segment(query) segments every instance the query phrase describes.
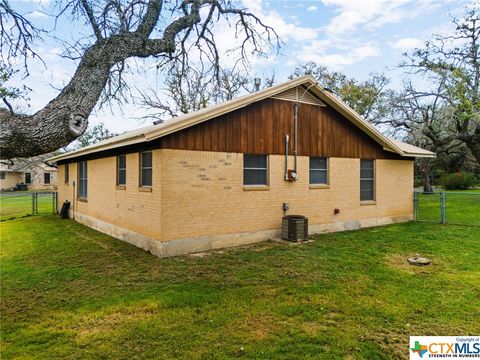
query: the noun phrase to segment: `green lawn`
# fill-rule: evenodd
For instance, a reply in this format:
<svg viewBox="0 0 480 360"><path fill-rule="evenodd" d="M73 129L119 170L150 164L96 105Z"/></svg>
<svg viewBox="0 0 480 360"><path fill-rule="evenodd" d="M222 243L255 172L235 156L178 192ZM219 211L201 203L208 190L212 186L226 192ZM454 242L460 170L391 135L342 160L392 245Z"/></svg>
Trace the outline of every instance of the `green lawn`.
<svg viewBox="0 0 480 360"><path fill-rule="evenodd" d="M1 336L2 359L90 359L259 358L306 359L311 358L346 359L404 359L408 357L408 335L478 335L480 328L480 228L410 223L356 231L316 236L313 242L300 245L268 242L254 246L218 251L204 257L183 257L159 259L139 249L68 220L60 220L53 216L41 216L1 222ZM430 257L434 266L423 268L406 265L406 257L418 253Z"/></svg>
<svg viewBox="0 0 480 360"><path fill-rule="evenodd" d="M32 215L32 192L22 192L21 193L9 194L4 194L0 195L0 221L3 221L26 216ZM53 201L51 193L39 193L37 197L37 214L53 214Z"/></svg>
<svg viewBox="0 0 480 360"><path fill-rule="evenodd" d="M480 227L480 190L468 190L464 191L446 191L446 215L447 223L454 224L476 225ZM441 192L436 192L433 194L425 194L421 193L417 194L419 210L418 213L418 220L422 221L437 222L441 222L440 201L440 196Z"/></svg>

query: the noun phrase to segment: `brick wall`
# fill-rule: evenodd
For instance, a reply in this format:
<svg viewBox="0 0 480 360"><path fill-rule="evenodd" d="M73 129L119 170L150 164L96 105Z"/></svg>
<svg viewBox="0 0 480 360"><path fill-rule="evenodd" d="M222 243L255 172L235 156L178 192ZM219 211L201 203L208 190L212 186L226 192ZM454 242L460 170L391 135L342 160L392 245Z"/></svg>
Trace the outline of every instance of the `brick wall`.
<svg viewBox="0 0 480 360"><path fill-rule="evenodd" d="M336 158L329 159L329 173L330 183L327 188L310 188L309 183L309 157L298 157L299 180L292 183L284 181L284 155L269 155L269 187L261 190L245 190L243 184L243 154L162 149L153 151L153 185L151 191L146 192L139 188L139 171L138 154L127 154L127 184L125 189L116 189L116 161L114 157L88 161L88 202L74 201L74 211L146 236L164 241L212 235L259 231L281 228L282 202L288 202L290 207L288 214L299 214L307 216L310 224L332 224L350 221L362 221L367 224L370 219L373 225L376 219L395 217L411 217L413 212L413 161L403 160L376 160L376 203L367 205L360 204L359 183L360 159ZM59 166L58 187L60 204L65 200L73 201L72 182L77 182L77 164L70 164L70 180L68 185L64 184L64 165ZM289 157L289 168L293 168L293 157ZM334 215L334 208L340 209L339 215Z"/></svg>
<svg viewBox="0 0 480 360"><path fill-rule="evenodd" d="M73 202L72 207L74 211L111 223L154 238L160 238L161 230L161 150L154 150L153 155L153 185L150 192L139 188L139 155L135 153L126 155L127 171L127 185L123 188L116 188L116 157L88 161L88 197L87 202L77 200ZM69 185L64 184L64 177L65 165L59 166L59 180L58 184L59 204L67 200L72 201L78 189L73 190L73 180L78 187L77 170L77 164L69 164Z"/></svg>

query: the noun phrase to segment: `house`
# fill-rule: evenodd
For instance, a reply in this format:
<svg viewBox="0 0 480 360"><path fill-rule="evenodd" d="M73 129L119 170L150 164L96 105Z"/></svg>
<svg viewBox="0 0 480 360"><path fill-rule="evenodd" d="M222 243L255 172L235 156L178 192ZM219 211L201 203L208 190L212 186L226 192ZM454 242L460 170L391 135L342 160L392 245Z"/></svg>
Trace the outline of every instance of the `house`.
<svg viewBox="0 0 480 360"><path fill-rule="evenodd" d="M57 168L50 166L42 161L45 160L45 156L41 156L25 159L13 159L12 164L0 164L0 191L8 191L17 188L17 185L25 185L28 190L56 190L57 174Z"/></svg>
<svg viewBox="0 0 480 360"><path fill-rule="evenodd" d="M58 203L71 202L70 215L77 221L149 251L158 256L171 256L217 248L252 243L280 235L281 221L284 214L300 214L309 218L309 233L347 230L413 220L413 165L415 157L434 157L433 153L386 137L332 94L318 85L312 77L304 76L285 83L155 125L146 127L52 158L59 168ZM284 213L284 205L288 202L289 210Z"/></svg>

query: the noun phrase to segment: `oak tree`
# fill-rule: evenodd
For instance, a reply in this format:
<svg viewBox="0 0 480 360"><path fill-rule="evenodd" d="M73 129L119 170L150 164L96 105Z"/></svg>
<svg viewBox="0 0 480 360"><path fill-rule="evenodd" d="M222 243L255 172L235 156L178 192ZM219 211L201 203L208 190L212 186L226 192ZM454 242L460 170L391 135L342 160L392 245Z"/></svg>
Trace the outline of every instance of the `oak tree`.
<svg viewBox="0 0 480 360"><path fill-rule="evenodd" d="M0 110L0 157L6 159L16 157L27 157L49 152L65 146L83 134L87 128L89 116L96 105L116 99L122 101L127 84L123 75L129 59L155 57L159 69L167 69L174 64L180 64L188 68L193 62L214 74L219 74L221 56L216 39L214 25L222 21L230 25L240 44L236 50L240 61L252 55L261 55L280 45L275 31L254 14L241 7L240 3L232 0L178 0L174 1L152 0L57 0L58 17L67 16L82 21L88 26L90 35L85 38L78 34L78 40L68 46L68 57L78 62L75 73L67 85L43 108L31 115L19 114L12 109ZM12 65L14 58L23 57L27 67L27 58L37 56L33 44L36 38L41 37L44 33L11 7L7 0L0 0L0 40L3 61Z"/></svg>

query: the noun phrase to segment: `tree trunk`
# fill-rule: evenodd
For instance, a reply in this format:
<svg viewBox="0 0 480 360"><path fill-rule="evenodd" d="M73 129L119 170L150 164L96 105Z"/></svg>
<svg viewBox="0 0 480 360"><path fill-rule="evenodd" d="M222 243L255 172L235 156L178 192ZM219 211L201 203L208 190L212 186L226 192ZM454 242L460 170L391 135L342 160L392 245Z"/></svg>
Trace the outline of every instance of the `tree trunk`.
<svg viewBox="0 0 480 360"><path fill-rule="evenodd" d="M153 39L148 38L159 18L162 1L150 0L147 11L143 17L137 31L112 35L107 38L100 38L90 47L86 51L72 79L59 95L42 109L33 115L21 115L0 109L0 159L7 159L18 157L29 157L53 151L67 145L85 132L88 125L88 118L100 97L108 80L112 66L131 57L139 57L143 58L164 53L172 54L175 50L175 39L178 33L189 28L201 21L199 12L202 2L196 1L192 4L190 12L178 18L165 27L163 38Z"/></svg>
<svg viewBox="0 0 480 360"><path fill-rule="evenodd" d="M476 129L475 134L469 138L469 141L466 141L466 145L473 155L477 161L477 162L480 166L480 127L479 125Z"/></svg>
<svg viewBox="0 0 480 360"><path fill-rule="evenodd" d="M5 159L16 157L29 157L33 154L40 154L54 151L74 140L85 131L88 125L88 117L96 104L107 82L111 65L96 58L99 54L98 48L92 46L86 53L79 65L73 77L69 83L56 98L49 102L43 109L32 115L13 114L8 111L0 111L0 147L1 151L0 158Z"/></svg>
<svg viewBox="0 0 480 360"><path fill-rule="evenodd" d="M420 160L420 164L419 166L422 179L423 191L425 193L432 193L433 189L431 181L431 169L432 171L431 163L430 159L422 159Z"/></svg>
<svg viewBox="0 0 480 360"><path fill-rule="evenodd" d="M263 24L259 18L245 10L232 6L232 2L225 0L192 0L172 1L177 4L172 6L172 21L168 24L162 14L164 2L160 0L141 1L143 10L139 14L127 15L130 23L127 28L118 29L115 21L110 22L106 9L95 14L88 1L79 2L85 13L85 18L91 25L96 37L95 43L87 49L72 79L59 95L44 108L33 115L21 115L0 109L0 159L7 159L15 157L28 157L53 151L67 145L85 132L88 124L88 118L100 97L109 78L112 66L132 57L146 58L152 56L165 56L162 60L175 62L188 63L188 51L191 43L200 48L200 43L206 49L199 53L211 62L214 69L219 69L219 56L212 30L213 23L221 17L227 18L231 16L237 17L236 31L244 37L241 47L242 57L246 50L245 45L250 42L253 46L251 53L263 54L263 46L271 43L271 33L278 41L278 36L272 28ZM208 14L202 23L201 10L209 8ZM149 38L155 30L164 34L158 38ZM122 8L114 1L107 1L108 6ZM76 6L77 1L71 1L67 7ZM119 15L121 24L124 20L120 17L125 15L121 10ZM104 19L100 27L97 18ZM265 37L265 43L259 41L261 37ZM104 33L112 34L104 38ZM260 26L265 31L258 31ZM170 9L164 10L170 13Z"/></svg>

